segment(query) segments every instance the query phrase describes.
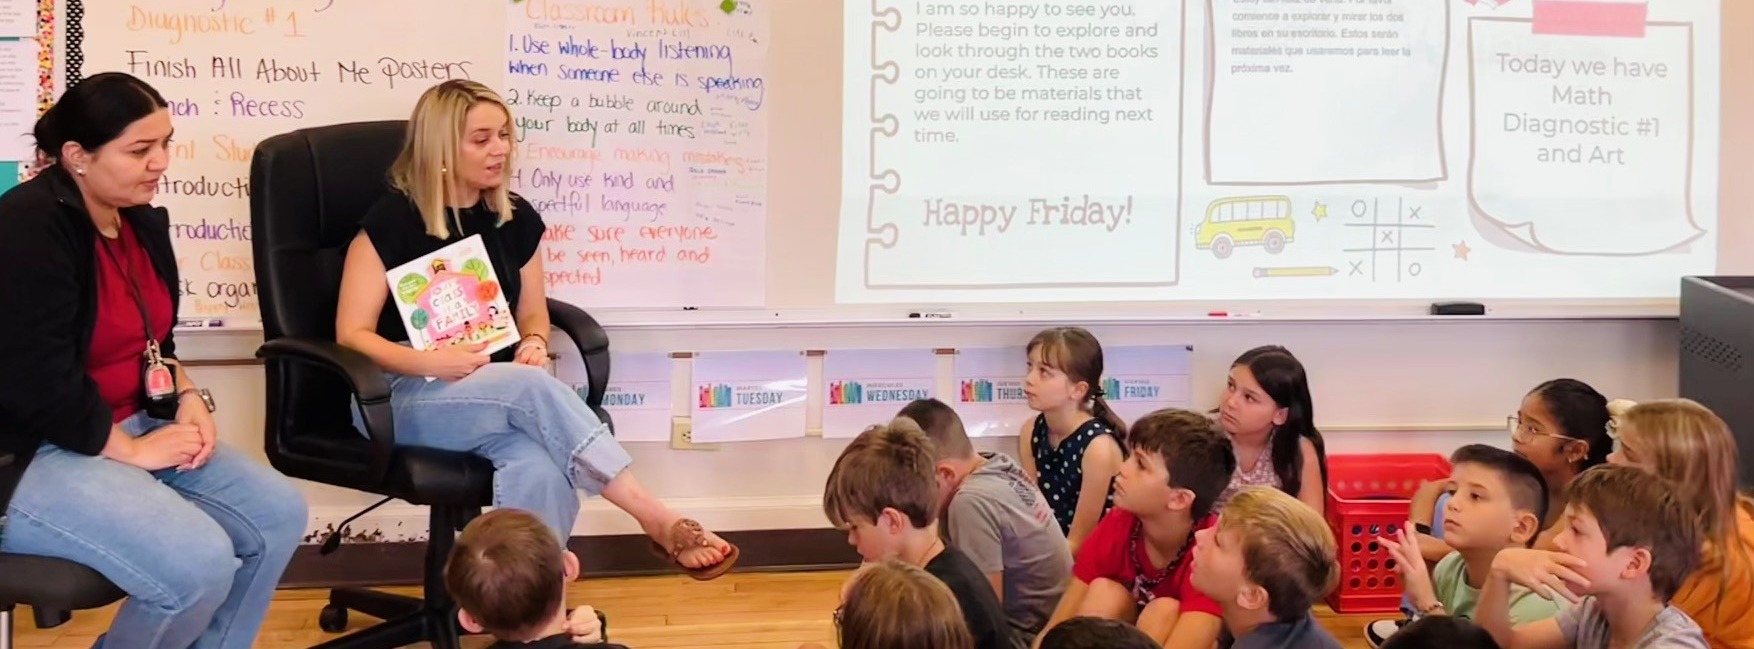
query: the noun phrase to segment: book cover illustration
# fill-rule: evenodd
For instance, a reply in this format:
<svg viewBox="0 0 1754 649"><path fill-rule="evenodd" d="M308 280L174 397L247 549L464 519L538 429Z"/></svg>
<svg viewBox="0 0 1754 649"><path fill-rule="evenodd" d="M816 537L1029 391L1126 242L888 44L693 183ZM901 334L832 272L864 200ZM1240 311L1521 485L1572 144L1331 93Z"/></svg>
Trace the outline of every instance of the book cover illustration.
<svg viewBox="0 0 1754 649"><path fill-rule="evenodd" d="M487 343L483 353L491 354L516 344L520 339L514 319L481 237L476 234L390 270L387 278L403 323L413 348L428 351L464 344Z"/></svg>

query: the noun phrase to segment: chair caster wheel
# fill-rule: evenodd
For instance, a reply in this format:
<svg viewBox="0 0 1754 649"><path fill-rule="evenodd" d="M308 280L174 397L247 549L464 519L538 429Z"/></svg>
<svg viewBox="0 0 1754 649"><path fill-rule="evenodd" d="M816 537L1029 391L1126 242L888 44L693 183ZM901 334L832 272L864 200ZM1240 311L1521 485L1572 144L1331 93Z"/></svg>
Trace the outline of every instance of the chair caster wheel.
<svg viewBox="0 0 1754 649"><path fill-rule="evenodd" d="M335 604L328 604L322 608L319 617L319 626L325 633L340 633L346 629L348 622L348 612L346 608Z"/></svg>

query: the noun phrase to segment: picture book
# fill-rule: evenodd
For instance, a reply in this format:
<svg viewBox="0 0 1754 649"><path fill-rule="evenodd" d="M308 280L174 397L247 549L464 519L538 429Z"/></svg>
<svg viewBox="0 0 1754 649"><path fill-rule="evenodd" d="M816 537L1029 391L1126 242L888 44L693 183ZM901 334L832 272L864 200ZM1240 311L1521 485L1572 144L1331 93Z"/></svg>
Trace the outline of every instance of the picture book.
<svg viewBox="0 0 1754 649"><path fill-rule="evenodd" d="M429 351L462 344L487 343L482 353L491 354L515 344L521 339L512 314L480 235L473 235L390 270L387 279L411 344L415 349Z"/></svg>

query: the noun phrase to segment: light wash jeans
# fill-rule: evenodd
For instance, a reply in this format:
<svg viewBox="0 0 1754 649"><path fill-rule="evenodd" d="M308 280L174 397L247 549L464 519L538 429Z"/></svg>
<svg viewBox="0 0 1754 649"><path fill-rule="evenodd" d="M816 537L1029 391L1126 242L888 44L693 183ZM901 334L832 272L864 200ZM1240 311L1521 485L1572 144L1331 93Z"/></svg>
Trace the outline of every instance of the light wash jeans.
<svg viewBox="0 0 1754 649"><path fill-rule="evenodd" d="M94 568L130 595L97 646L106 649L155 648L245 649L253 645L278 582L307 528L306 502L293 484L275 471L221 444L203 467L182 474L173 469L149 472L99 456L87 456L44 444L27 469L9 505L7 525L0 532L0 551L62 558ZM140 412L121 422L124 431L135 438L165 424Z"/></svg>
<svg viewBox="0 0 1754 649"><path fill-rule="evenodd" d="M612 479L631 464L631 458L610 433L610 429L571 388L541 368L508 362L487 363L460 381L428 380L424 377L390 374L397 444L473 453L490 461L494 465L493 507L529 510L551 528L563 544L570 536L580 508L579 490L593 496L601 493Z"/></svg>

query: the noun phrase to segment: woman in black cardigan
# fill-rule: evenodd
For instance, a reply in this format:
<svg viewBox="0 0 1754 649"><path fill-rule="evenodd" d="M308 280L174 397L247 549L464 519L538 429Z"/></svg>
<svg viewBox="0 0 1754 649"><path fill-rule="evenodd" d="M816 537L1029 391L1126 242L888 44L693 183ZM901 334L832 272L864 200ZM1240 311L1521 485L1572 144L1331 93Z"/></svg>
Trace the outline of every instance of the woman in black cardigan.
<svg viewBox="0 0 1754 649"><path fill-rule="evenodd" d="M0 468L0 552L54 556L92 567L130 594L101 643L102 647L250 648L281 575L306 528L306 508L301 495L284 477L215 441L211 396L195 387L176 361L172 330L180 288L166 211L149 204L168 165L172 125L165 101L153 87L122 73L94 75L73 87L36 124L34 136L48 165L38 176L0 196L0 256L7 272L0 282L0 312L8 323L0 348L0 456L12 455L11 464Z"/></svg>

